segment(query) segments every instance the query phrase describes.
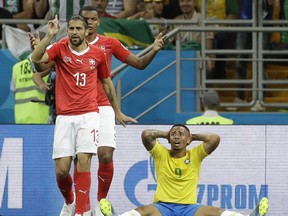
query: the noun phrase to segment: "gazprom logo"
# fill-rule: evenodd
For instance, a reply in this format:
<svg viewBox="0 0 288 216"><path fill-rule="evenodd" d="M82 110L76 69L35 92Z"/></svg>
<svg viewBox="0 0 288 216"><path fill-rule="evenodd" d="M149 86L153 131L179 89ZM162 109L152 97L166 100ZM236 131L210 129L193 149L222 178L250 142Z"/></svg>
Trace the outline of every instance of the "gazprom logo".
<svg viewBox="0 0 288 216"><path fill-rule="evenodd" d="M143 180L147 179L152 178L152 183L146 185L146 191L143 191L143 193L148 192L154 192L156 189L156 185L155 166L154 161L152 157L150 155L149 160L140 161L132 166L128 171L125 177L124 182L124 189L126 194L128 198L131 202L132 203L137 206L142 206L143 204L137 199L136 192L136 188L139 183Z"/></svg>
<svg viewBox="0 0 288 216"><path fill-rule="evenodd" d="M268 185L265 184L261 185L250 184L252 185L240 184L235 185L227 184L198 184L198 193L197 202L206 205L214 205L226 209L254 209L257 204L260 200L264 196L268 197ZM130 168L126 174L124 181L124 189L128 199L136 206L141 206L145 204L140 202L140 196L146 193L155 192L156 188L156 183L155 166L153 158L150 156L149 160L140 161L135 164ZM145 186L141 193L137 193L136 191L139 184L143 184L143 182L149 182Z"/></svg>

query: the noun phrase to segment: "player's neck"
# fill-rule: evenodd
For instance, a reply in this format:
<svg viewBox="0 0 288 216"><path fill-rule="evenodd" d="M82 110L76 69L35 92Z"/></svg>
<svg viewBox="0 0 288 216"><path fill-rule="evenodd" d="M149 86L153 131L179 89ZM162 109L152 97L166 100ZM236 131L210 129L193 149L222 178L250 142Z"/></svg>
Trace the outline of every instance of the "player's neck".
<svg viewBox="0 0 288 216"><path fill-rule="evenodd" d="M89 43L95 40L97 36L97 33L93 33L95 34L89 35L87 36L86 39Z"/></svg>
<svg viewBox="0 0 288 216"><path fill-rule="evenodd" d="M181 149L177 150L171 149L170 152L170 156L174 158L181 158L185 156L186 154L186 149L179 150Z"/></svg>
<svg viewBox="0 0 288 216"><path fill-rule="evenodd" d="M85 50L87 48L88 44L85 42L84 41L81 45L77 46L75 46L70 43L70 47L75 51L77 52L81 52Z"/></svg>

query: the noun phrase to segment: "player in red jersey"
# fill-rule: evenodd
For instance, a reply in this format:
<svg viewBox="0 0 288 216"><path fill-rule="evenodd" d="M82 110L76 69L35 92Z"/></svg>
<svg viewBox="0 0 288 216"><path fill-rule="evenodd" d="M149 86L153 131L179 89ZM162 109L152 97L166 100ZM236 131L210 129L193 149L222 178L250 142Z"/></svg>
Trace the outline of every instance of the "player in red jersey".
<svg viewBox="0 0 288 216"><path fill-rule="evenodd" d="M115 116L110 104L101 85L98 85L98 94L97 99L99 108L100 122L98 152L99 165L98 172L98 190L97 199L95 207L95 215L102 215L99 206L99 201L107 196L112 180L114 171L113 158L113 152L116 147L115 134ZM122 45L117 39L96 34L97 28L100 24L100 20L97 12L95 8L90 6L84 6L79 12L79 14L86 18L88 22L88 27L89 31L86 40L91 44L93 44L99 47L104 51L109 72L111 68L112 55L122 62L132 66L138 69L144 69L153 59L156 54L163 46L166 38L160 34L155 40L153 49L145 55L140 58L136 56ZM40 73L33 75L38 77L36 83L40 86L45 86L44 82L40 78ZM74 168L74 178L77 178L77 167ZM61 41L69 40L65 38ZM44 87L48 89L48 86Z"/></svg>
<svg viewBox="0 0 288 216"><path fill-rule="evenodd" d="M92 155L97 153L97 143L99 127L99 117L97 99L97 79L100 79L106 93L120 123L125 125L125 121L135 122L135 120L124 115L120 110L117 104L115 90L112 82L109 76L110 74L106 65L106 61L105 56L102 50L87 43L84 38L88 35L88 24L86 19L79 15L75 15L70 18L68 22L68 32L69 41L58 42L48 47L51 41L59 31L58 17L48 22L48 30L47 34L44 38L36 47L32 55L32 61L36 63L43 63L54 60L55 64L57 77L56 82L56 102L57 118L55 128L52 158L55 160L56 177L59 189L65 200L60 216L71 216L76 203L76 206L74 215L79 216L85 215L90 216L91 214L89 197L91 182L91 175L90 171ZM75 184L76 202L74 194L72 190L72 179L69 173L72 160L77 156L77 178Z"/></svg>
<svg viewBox="0 0 288 216"><path fill-rule="evenodd" d="M114 169L113 162L113 152L116 147L115 136L115 128L114 113L105 94L101 85L98 85L98 90L99 94L97 98L100 111L100 125L99 136L98 157L99 161L98 176L98 190L97 199L94 210L95 210L95 215L99 216L102 215L99 205L99 201L107 196L113 176ZM136 56L122 45L121 42L114 38L97 34L97 28L100 24L100 20L96 9L91 6L84 6L78 13L87 19L89 32L86 40L91 44L93 44L100 48L104 51L109 72L111 68L112 55L122 62L132 66L138 69L144 69L152 60L159 50L163 47L165 39L161 34L157 37L154 43L154 48L147 54L140 58Z"/></svg>

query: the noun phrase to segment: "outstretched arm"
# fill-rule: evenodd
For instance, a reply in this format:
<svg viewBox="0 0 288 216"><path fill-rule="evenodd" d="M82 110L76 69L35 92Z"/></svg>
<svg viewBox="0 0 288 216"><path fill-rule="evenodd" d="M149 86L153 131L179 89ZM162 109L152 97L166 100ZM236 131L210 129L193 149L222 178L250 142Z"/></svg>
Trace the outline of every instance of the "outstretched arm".
<svg viewBox="0 0 288 216"><path fill-rule="evenodd" d="M148 130L144 130L141 135L143 145L144 145L147 150L148 151L152 150L156 143L156 139L159 138L163 138L168 140L169 131L167 131L167 132L154 129L146 129Z"/></svg>
<svg viewBox="0 0 288 216"><path fill-rule="evenodd" d="M150 63L158 52L159 50L163 48L165 42L166 36L163 36L161 32L156 38L153 45L153 49L143 56L139 58L140 57L138 57L132 53L128 56L126 60L126 64L127 64L141 70L145 69Z"/></svg>
<svg viewBox="0 0 288 216"><path fill-rule="evenodd" d="M101 82L103 86L103 88L114 110L117 121L125 127L125 122L128 122L137 123L137 121L131 117L124 115L121 111L118 105L116 97L115 89L113 84L110 78L106 78L104 79L100 79Z"/></svg>
<svg viewBox="0 0 288 216"><path fill-rule="evenodd" d="M210 133L202 133L200 134L192 134L192 141L203 141L203 143L204 149L207 154L211 154L218 146L220 142L220 136L216 134Z"/></svg>

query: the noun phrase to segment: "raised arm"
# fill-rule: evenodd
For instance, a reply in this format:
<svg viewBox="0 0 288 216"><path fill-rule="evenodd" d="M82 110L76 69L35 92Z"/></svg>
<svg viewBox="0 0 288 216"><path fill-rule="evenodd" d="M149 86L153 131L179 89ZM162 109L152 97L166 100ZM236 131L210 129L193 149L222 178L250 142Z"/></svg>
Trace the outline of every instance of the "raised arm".
<svg viewBox="0 0 288 216"><path fill-rule="evenodd" d="M163 138L168 140L169 132L168 130L167 132L154 129L146 129L148 130L144 130L141 135L143 145L144 145L147 150L148 151L152 150L156 143L156 139L159 138Z"/></svg>
<svg viewBox="0 0 288 216"><path fill-rule="evenodd" d="M39 43L35 48L35 50L34 50L31 58L34 63L43 63L48 61L49 57L46 51L46 49L50 44L50 43L55 36L59 31L60 27L58 23L58 19L56 15L55 19L49 21L48 24L48 30L46 35Z"/></svg>
<svg viewBox="0 0 288 216"><path fill-rule="evenodd" d="M127 57L126 62L129 65L142 70L146 68L150 63L158 52L159 50L163 48L165 42L166 36L163 36L161 32L156 38L153 44L153 49L148 52L148 53L141 57L140 58L135 55L132 53Z"/></svg>
<svg viewBox="0 0 288 216"><path fill-rule="evenodd" d="M35 50L36 46L39 44L41 39L40 38L40 33L37 31L36 31L34 36L33 34L29 32L28 35L29 33L30 45L32 50ZM53 62L45 63L34 63L34 66L37 71L44 71L53 67L54 67L54 62L52 61Z"/></svg>
<svg viewBox="0 0 288 216"><path fill-rule="evenodd" d="M211 154L218 146L220 142L220 136L216 134L212 133L202 133L200 134L192 134L192 141L203 141L203 143L204 149L207 154Z"/></svg>
<svg viewBox="0 0 288 216"><path fill-rule="evenodd" d="M117 102L115 89L113 84L110 78L106 78L100 80L102 84L104 90L114 110L117 121L125 127L125 122L128 122L137 123L137 121L131 117L124 115L121 111L119 107Z"/></svg>

